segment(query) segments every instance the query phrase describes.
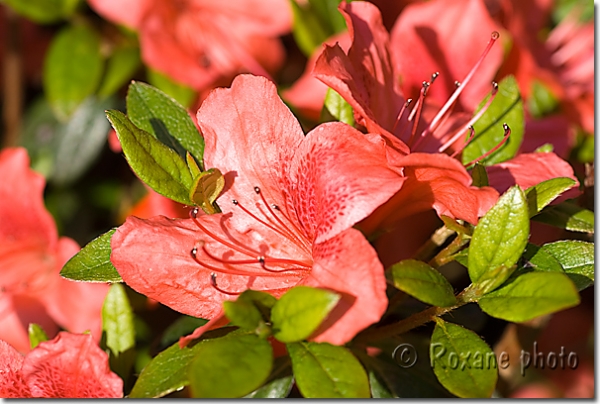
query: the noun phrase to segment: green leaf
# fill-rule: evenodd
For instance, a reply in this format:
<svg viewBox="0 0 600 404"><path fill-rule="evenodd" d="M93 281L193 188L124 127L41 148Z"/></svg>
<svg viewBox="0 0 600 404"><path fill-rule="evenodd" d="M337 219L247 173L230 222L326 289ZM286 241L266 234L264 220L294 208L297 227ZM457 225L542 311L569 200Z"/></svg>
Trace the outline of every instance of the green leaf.
<svg viewBox="0 0 600 404"><path fill-rule="evenodd" d="M297 386L304 397L309 398L370 398L370 387L367 373L360 363L348 349L326 343L302 342L297 342L286 345L292 361L293 370Z"/></svg>
<svg viewBox="0 0 600 404"><path fill-rule="evenodd" d="M524 128L524 115L523 104L517 82L513 76L508 76L500 82L496 97L488 109L478 121L474 124L475 136L471 142L464 148L462 160L465 165L491 150L503 140L504 134L503 123L508 124L512 133L506 143L490 156L485 158L481 163L485 165L493 165L510 159L515 156L523 140ZM479 106L478 111L483 107L489 98L489 95Z"/></svg>
<svg viewBox="0 0 600 404"><path fill-rule="evenodd" d="M107 117L116 131L126 158L130 166L140 179L158 193L171 199L186 205L192 204L189 198L189 191L193 184L191 174L185 161L173 150L162 143L147 132L137 128L121 111L111 110L106 112Z"/></svg>
<svg viewBox="0 0 600 404"><path fill-rule="evenodd" d="M196 329L206 324L208 320L185 315L182 315L169 326L165 330L161 339L160 346L164 347L170 345L179 340L180 337L190 334Z"/></svg>
<svg viewBox="0 0 600 404"><path fill-rule="evenodd" d="M105 339L105 346L110 350L109 360L111 370L115 371L120 377L126 380L134 363L135 357L135 333L133 312L125 291L125 287L120 284L113 284L110 288L104 302L102 310L102 328Z"/></svg>
<svg viewBox="0 0 600 404"><path fill-rule="evenodd" d="M62 277L76 281L97 282L122 282L120 275L110 261L111 248L110 243L112 236L115 232L117 228L114 228L90 242L85 246L65 264L60 273Z"/></svg>
<svg viewBox="0 0 600 404"><path fill-rule="evenodd" d="M594 212L578 206L569 202L564 202L560 204L546 207L539 214L532 218L533 220L560 228L575 232L594 233L594 222L595 224Z"/></svg>
<svg viewBox="0 0 600 404"><path fill-rule="evenodd" d="M104 65L100 50L100 36L91 28L84 25L66 27L55 36L46 56L44 68L43 81L45 94L57 117L61 120L66 120L77 108L83 100L94 93L100 81Z"/></svg>
<svg viewBox="0 0 600 404"><path fill-rule="evenodd" d="M553 112L558 107L558 101L547 86L538 80L533 80L531 87L531 95L527 102L527 106L530 113L536 118L540 118Z"/></svg>
<svg viewBox="0 0 600 404"><path fill-rule="evenodd" d="M494 354L490 347L475 333L460 326L436 318L436 323L431 340L430 351L430 362L434 372L440 383L452 393L462 398L490 398L494 390L498 377L497 367Z"/></svg>
<svg viewBox="0 0 600 404"><path fill-rule="evenodd" d="M541 248L537 246L532 244L528 244L522 258L526 261L526 267L530 267L536 270L550 272L558 272L563 273L564 271L561 265L555 257Z"/></svg>
<svg viewBox="0 0 600 404"><path fill-rule="evenodd" d="M204 140L185 108L176 101L158 89L147 84L139 82L132 82L129 88L127 96L127 110L128 116L137 127L149 133L166 145L176 151L185 160L187 150L194 157L202 169L204 146Z"/></svg>
<svg viewBox="0 0 600 404"><path fill-rule="evenodd" d="M265 323L265 322L258 308L250 302L239 299L235 301L227 301L223 302L223 306L225 314L232 324L243 329L252 330L256 330L260 325Z"/></svg>
<svg viewBox="0 0 600 404"><path fill-rule="evenodd" d="M201 207L206 214L213 214L218 212L213 205L225 186L225 179L221 172L216 168L212 168L200 173L194 180L189 197L194 204Z"/></svg>
<svg viewBox="0 0 600 404"><path fill-rule="evenodd" d="M121 88L135 73L141 65L140 52L138 45L125 44L116 48L108 60L105 75L98 91L99 97L107 97L113 94Z"/></svg>
<svg viewBox="0 0 600 404"><path fill-rule="evenodd" d="M512 272L508 270L516 264L525 248L529 234L529 217L527 203L524 193L517 185L508 190L486 214L479 222L475 229L469 246L468 265L468 271L472 282L486 281L485 290L490 291L504 282ZM485 277L486 274L490 275L496 272L496 278Z"/></svg>
<svg viewBox="0 0 600 404"><path fill-rule="evenodd" d="M4 3L10 7L17 13L37 23L44 24L54 23L71 16L75 11L81 0L75 0L2 0L2 3Z"/></svg>
<svg viewBox="0 0 600 404"><path fill-rule="evenodd" d="M559 177L557 178L549 179L527 189L525 192L529 209L529 216L532 217L539 213L542 209L548 205L561 194L576 185L576 181L570 178L564 177Z"/></svg>
<svg viewBox="0 0 600 404"><path fill-rule="evenodd" d="M296 43L305 56L310 57L317 48L328 38L329 34L323 26L317 15L311 7L306 5L299 5L296 0L288 0L290 1L293 13L293 35Z"/></svg>
<svg viewBox="0 0 600 404"><path fill-rule="evenodd" d="M185 108L190 108L194 102L197 94L195 90L181 83L175 82L168 76L152 69L148 69L147 74L148 80L151 85L157 88L175 100Z"/></svg>
<svg viewBox="0 0 600 404"><path fill-rule="evenodd" d="M33 350L41 342L47 341L48 337L47 335L40 325L34 323L30 323L28 329L28 333L30 344L30 348Z"/></svg>
<svg viewBox="0 0 600 404"><path fill-rule="evenodd" d="M338 9L338 6L341 0L307 0L321 22L322 26L326 27L328 32L331 34L338 33L346 29L346 24L344 19Z"/></svg>
<svg viewBox="0 0 600 404"><path fill-rule="evenodd" d="M190 347L180 348L178 343L174 344L154 357L150 363L144 367L128 397L131 398L152 398L161 397L180 389L189 384L187 372L188 366L202 346L207 340L203 340Z"/></svg>
<svg viewBox="0 0 600 404"><path fill-rule="evenodd" d="M409 259L395 264L390 268L392 281L395 287L425 303L435 306L444 307L448 307L456 304L456 299L454 295L452 287L445 277L436 270L425 263L420 261Z"/></svg>
<svg viewBox="0 0 600 404"><path fill-rule="evenodd" d="M271 320L273 325L274 337L283 342L293 342L302 340L308 338L318 327L336 305L341 296L334 292L322 289L313 288L305 286L297 286L286 292L273 307L271 315Z"/></svg>
<svg viewBox="0 0 600 404"><path fill-rule="evenodd" d="M354 123L354 115L353 110L349 103L346 102L334 89L328 88L324 102L324 106L327 110L333 117L339 121L347 124L353 127Z"/></svg>
<svg viewBox="0 0 600 404"><path fill-rule="evenodd" d="M579 303L579 295L573 282L563 273L534 271L520 275L511 282L496 290L480 298L478 302L482 310L490 316L513 322L522 322L530 320L536 317L572 307Z"/></svg>
<svg viewBox="0 0 600 404"><path fill-rule="evenodd" d="M591 163L595 161L595 136L591 135L584 135L581 144L576 147L577 160L583 163Z"/></svg>
<svg viewBox="0 0 600 404"><path fill-rule="evenodd" d="M241 397L257 389L268 379L273 365L273 352L269 342L253 334L231 334L225 337L209 340L203 343L189 367L188 372L193 397L206 398L232 398Z"/></svg>
<svg viewBox="0 0 600 404"><path fill-rule="evenodd" d="M371 390L371 396L374 398L394 398L394 396L387 388L384 383L378 379L378 375L373 371L369 371L368 373Z"/></svg>
<svg viewBox="0 0 600 404"><path fill-rule="evenodd" d="M546 143L534 150L534 153L548 153L553 152L554 148L554 145L551 143Z"/></svg>
<svg viewBox="0 0 600 404"><path fill-rule="evenodd" d="M471 176L473 180L473 186L480 187L489 186L489 181L485 166L480 163L476 163L471 170Z"/></svg>
<svg viewBox="0 0 600 404"><path fill-rule="evenodd" d="M293 386L294 379L292 374L291 363L288 356L282 356L275 358L274 363L273 370L266 384L245 396L243 398L284 398L288 396Z"/></svg>
<svg viewBox="0 0 600 404"><path fill-rule="evenodd" d="M594 283L594 243L575 240L562 240L556 242L543 245L541 250L549 254L558 261L567 275L575 284L580 291L590 286Z"/></svg>

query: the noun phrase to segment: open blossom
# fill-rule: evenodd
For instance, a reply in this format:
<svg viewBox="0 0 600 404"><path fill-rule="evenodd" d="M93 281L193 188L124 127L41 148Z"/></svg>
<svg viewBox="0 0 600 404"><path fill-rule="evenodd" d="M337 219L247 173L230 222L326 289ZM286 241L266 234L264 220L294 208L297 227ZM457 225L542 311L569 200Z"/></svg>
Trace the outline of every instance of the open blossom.
<svg viewBox="0 0 600 404"><path fill-rule="evenodd" d="M363 134L347 125L338 122L320 125L305 136L298 122L278 96L275 85L264 78L241 74L235 79L230 89L216 89L204 102L198 113L198 121L206 142L204 158L206 166L219 168L226 179L225 189L218 201L223 213L203 216L194 209L191 219L170 220L162 216L145 220L131 217L113 234L111 260L126 283L139 292L183 313L213 320L220 315L222 303L247 289L262 290L277 296L298 284L327 288L341 293L342 298L314 340L341 344L347 342L359 331L379 320L387 305L383 268L373 249L359 231L351 228L394 194L402 184L400 173L388 165L388 151L381 136Z"/></svg>
<svg viewBox="0 0 600 404"><path fill-rule="evenodd" d="M51 336L57 331L57 325L74 332L91 331L95 338L100 338L101 308L108 289L108 285L73 282L59 276L62 266L80 249L76 242L66 237L58 237L56 226L51 216L44 206L43 198L44 180L42 176L29 169L29 161L26 150L21 148L11 148L0 151L0 174L3 179L0 183L0 275L0 337L22 352L29 350L27 329L30 323L37 323Z"/></svg>
<svg viewBox="0 0 600 404"><path fill-rule="evenodd" d="M281 65L284 55L283 47L277 37L290 31L292 18L290 5L287 0L238 0L231 2L215 0L179 0L175 1L153 0L88 0L93 9L106 18L134 29L139 33L142 58L148 66L168 75L174 79L199 90L212 86L214 82L223 77L229 78L244 71L267 76Z"/></svg>
<svg viewBox="0 0 600 404"><path fill-rule="evenodd" d="M497 90L496 86L492 86L492 96L484 108L474 116L469 113L453 113L457 101L467 90L476 77L491 56L493 66L498 66L497 53L491 53L498 34L494 33L479 58L465 74L465 78L451 94L445 104L438 108L436 99L431 105L428 98L441 78L441 74L433 74L430 82L422 82L419 98L412 103L404 98L398 76L404 78L410 90L410 81L405 69L392 62L402 59L406 54L395 54L397 46L390 45L389 35L383 26L378 9L368 2L341 3L340 8L345 17L354 43L346 54L339 46L327 47L317 62L313 74L342 95L353 108L358 122L367 128L368 132L382 134L386 139L389 147L396 150L402 155L394 163L404 168L405 181L400 191L388 202L361 224L361 229L370 233L382 227L391 228L401 220L413 214L433 208L440 215L445 215L475 223L496 201L499 192L489 187L478 188L471 186L471 178L462 163L455 159L465 145L462 139L491 103ZM403 11L410 15L413 11L422 23L415 26L414 20L400 18L395 28L397 45L402 38L422 35L426 46L432 46L430 38L446 38L436 34L438 22L430 8L441 2L432 1L424 5L410 5ZM527 172L537 174L527 179L527 183L536 183L558 176L574 177L573 171L568 164L551 153L537 153L520 157L536 169ZM450 68L457 58L439 58L441 52L433 52L438 58L433 60L424 53L422 59L428 63L443 61L446 72L464 71L462 61L457 68ZM471 10L483 23L492 21L481 16L486 10L477 0L460 0L466 11ZM507 178L518 179L524 176L504 176L502 180L495 180L494 175L505 171L495 170L490 173L490 184L505 183ZM537 168L537 164L562 161L553 172ZM410 56L412 73L424 71L416 64L420 61ZM418 33L409 35L410 30L398 27L405 20ZM439 23L442 32L450 26L450 22L442 18ZM483 70L484 77L491 77L489 67ZM472 101L460 107L466 110ZM505 127L506 139L511 132Z"/></svg>
<svg viewBox="0 0 600 404"><path fill-rule="evenodd" d="M107 354L99 348L90 334L73 334L61 331L53 340L42 342L34 349L24 356L4 341L0 340L0 397L7 398L120 398L123 394L123 381L114 373L110 371Z"/></svg>

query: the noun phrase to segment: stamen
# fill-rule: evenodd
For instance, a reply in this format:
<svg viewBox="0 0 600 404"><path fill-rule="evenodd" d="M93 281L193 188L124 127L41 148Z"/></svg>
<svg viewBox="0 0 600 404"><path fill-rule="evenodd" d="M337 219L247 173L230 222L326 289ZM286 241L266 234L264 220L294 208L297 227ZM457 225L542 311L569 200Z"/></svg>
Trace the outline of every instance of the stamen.
<svg viewBox="0 0 600 404"><path fill-rule="evenodd" d="M491 94L486 103L478 112L474 117L470 119L468 123L463 126L463 128L459 129L457 133L450 138L450 140L444 142L444 143L438 150L440 153L446 150L455 142L460 138L462 133L467 129L477 122L490 106L495 98L498 91L498 85L496 82L492 82L492 89Z"/></svg>
<svg viewBox="0 0 600 404"><path fill-rule="evenodd" d="M431 77L430 84L433 84L435 80L439 75L439 72L434 72L436 73L433 73Z"/></svg>
<svg viewBox="0 0 600 404"><path fill-rule="evenodd" d="M394 124L392 129L392 133L395 133L395 131L399 122L400 122L404 114L405 110L409 107L413 100L409 98L404 104L401 109Z"/></svg>
<svg viewBox="0 0 600 404"><path fill-rule="evenodd" d="M190 210L190 216L192 219L196 219L199 212L199 208L198 207L194 207L194 208Z"/></svg>
<svg viewBox="0 0 600 404"><path fill-rule="evenodd" d="M499 149L508 139L511 133L511 131L509 127L505 122L503 125L504 132L504 136L502 140L493 148L487 152L483 155L472 161L464 165L468 168L473 165L489 156Z"/></svg>
<svg viewBox="0 0 600 404"><path fill-rule="evenodd" d="M455 87L457 88L461 86L461 83L460 82L456 80L454 83Z"/></svg>
<svg viewBox="0 0 600 404"><path fill-rule="evenodd" d="M408 145L410 146L415 137L422 109L427 92L428 88L430 87L430 83L424 81L417 104L413 109L412 113L409 117L409 121L414 119L412 128L411 135L408 141Z"/></svg>
<svg viewBox="0 0 600 404"><path fill-rule="evenodd" d="M218 291L224 294L235 296L235 295L239 295L242 293L240 292L232 292L226 291L218 287L217 284L216 279L217 281L217 274L213 273L210 274L211 280L210 278L211 286L214 288Z"/></svg>
<svg viewBox="0 0 600 404"><path fill-rule="evenodd" d="M470 133L468 137L461 147L454 152L451 156L452 158L456 157L459 153L463 151L466 146L471 142L475 135L475 130L473 126L469 126L468 129L470 132Z"/></svg>
<svg viewBox="0 0 600 404"><path fill-rule="evenodd" d="M473 77L494 44L499 37L499 33L495 31L491 34L491 38L479 59L465 78L438 113L433 119L427 129L424 130L423 136L433 132L437 128L438 124L441 119L455 102L465 87Z"/></svg>

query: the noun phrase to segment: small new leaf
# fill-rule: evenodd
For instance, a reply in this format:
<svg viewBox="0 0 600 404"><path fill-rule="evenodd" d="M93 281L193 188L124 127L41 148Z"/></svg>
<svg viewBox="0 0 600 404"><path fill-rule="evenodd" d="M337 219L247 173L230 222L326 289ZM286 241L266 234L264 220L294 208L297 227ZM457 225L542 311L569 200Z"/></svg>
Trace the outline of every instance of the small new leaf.
<svg viewBox="0 0 600 404"><path fill-rule="evenodd" d="M218 211L213 204L222 191L225 185L225 179L221 172L216 168L212 168L204 172L201 172L195 179L191 188L189 198L194 204L201 207L205 213L210 214L218 213Z"/></svg>
<svg viewBox="0 0 600 404"><path fill-rule="evenodd" d="M112 236L115 232L117 228L114 228L93 240L84 247L64 265L60 273L62 277L76 281L97 282L122 282L122 278L110 261L111 248L110 243Z"/></svg>
<svg viewBox="0 0 600 404"><path fill-rule="evenodd" d="M30 323L28 328L28 332L30 344L30 348L33 350L39 343L49 340L47 335L40 325L34 323Z"/></svg>

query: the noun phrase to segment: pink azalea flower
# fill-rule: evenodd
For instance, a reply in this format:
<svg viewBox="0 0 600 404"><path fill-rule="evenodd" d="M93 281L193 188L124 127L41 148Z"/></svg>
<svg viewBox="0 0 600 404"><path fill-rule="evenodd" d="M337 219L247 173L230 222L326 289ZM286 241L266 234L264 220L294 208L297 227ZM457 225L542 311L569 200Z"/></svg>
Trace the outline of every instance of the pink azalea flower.
<svg viewBox="0 0 600 404"><path fill-rule="evenodd" d="M100 339L101 308L108 289L107 285L72 282L60 277L59 272L66 261L79 251L79 246L71 239L58 236L55 223L43 203L43 191L45 183L43 177L29 169L29 160L25 148L4 149L0 154L0 172L3 179L0 183L0 272L0 337L22 352L30 350L27 331L29 323L38 323L50 336L57 332L57 325L74 332L90 330L96 338Z"/></svg>
<svg viewBox="0 0 600 404"><path fill-rule="evenodd" d="M223 76L229 78L242 71L267 76L281 65L284 57L284 48L277 37L288 32L292 22L291 9L287 0L237 0L233 2L210 0L182 0L174 1L152 0L88 0L93 9L107 19L138 31L143 61L149 66L170 76L175 80L189 85L198 90L203 90Z"/></svg>
<svg viewBox="0 0 600 404"><path fill-rule="evenodd" d="M307 285L331 289L342 294L341 302L330 316L325 328L313 339L338 344L346 343L359 331L379 320L387 305L383 268L373 249L359 231L351 228L394 194L403 182L399 170L391 169L387 161L388 150L380 136L363 134L347 125L338 122L320 125L305 136L297 120L278 97L275 85L265 78L243 75L235 79L230 89L216 89L204 102L198 113L198 121L206 141L205 166L219 168L225 176L226 186L219 200L223 214L201 215L194 209L191 219L175 220L159 217L143 220L132 217L113 235L111 260L127 284L139 292L183 313L216 320L220 315L222 302L248 289L263 290L278 296L295 285Z"/></svg>
<svg viewBox="0 0 600 404"><path fill-rule="evenodd" d="M60 332L53 340L42 342L24 357L5 341L0 340L0 397L9 398L121 398L123 394L123 381L114 373L110 371L107 354L98 347L90 334L82 335Z"/></svg>
<svg viewBox="0 0 600 404"><path fill-rule="evenodd" d="M499 192L489 187L471 187L471 178L463 165L455 158L465 145L458 142L487 108L486 106L473 118L470 113L454 113L455 104L479 74L479 69L492 57L492 67L498 66L498 53L491 53L498 34L493 34L487 45L462 82L439 109L429 104L430 87L437 74L432 76L431 82L422 83L419 97L411 111L396 77L408 77L404 71L409 68L423 75L423 69L417 65L420 59L430 64L433 72L437 70L433 64L444 60L446 72L465 71L464 63L458 62L458 68L451 67L455 61L462 58L451 57L443 58L440 48L444 42L437 44L439 52L431 50L431 38L449 39L441 34L452 24L448 19L435 17L431 7L441 2L432 1L426 4L409 6L404 10L409 16L416 12L415 20L401 18L394 29L397 39L417 37L424 30L430 33L423 36L423 43L410 52L417 54L424 53L418 58L395 53L396 47L392 45L377 8L366 2L355 1L347 4L342 1L340 8L346 19L354 43L347 54L338 46L327 47L317 62L314 72L317 77L342 95L353 108L358 122L370 132L383 134L390 147L405 155L396 159L395 164L403 168L406 180L398 193L360 225L363 231L370 233L382 228L392 228L401 220L413 214L432 208L440 215L445 215L475 223L496 201ZM470 12L485 24L492 20L483 17L485 8L474 0L461 0L465 7L463 12ZM534 170L538 175L529 179L535 183L557 176L568 176L575 179L572 169L560 166L566 170L559 173ZM554 161L555 156L549 152L535 156L523 155L531 165L539 164L541 160ZM406 57L411 63L402 68L391 62ZM403 21L408 21L416 34L402 27ZM483 71L485 77L491 77L489 65ZM488 107L496 90L493 86ZM409 90L411 80L406 79ZM462 106L467 109L471 102Z"/></svg>

